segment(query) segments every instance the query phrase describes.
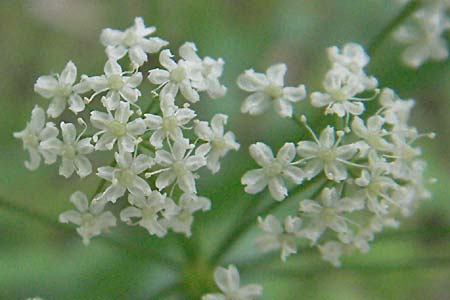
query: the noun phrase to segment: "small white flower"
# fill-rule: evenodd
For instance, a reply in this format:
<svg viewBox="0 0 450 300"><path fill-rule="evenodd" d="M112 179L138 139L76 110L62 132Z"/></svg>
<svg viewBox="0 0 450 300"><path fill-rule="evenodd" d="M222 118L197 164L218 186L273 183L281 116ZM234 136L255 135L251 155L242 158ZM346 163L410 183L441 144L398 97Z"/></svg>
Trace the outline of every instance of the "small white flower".
<svg viewBox="0 0 450 300"><path fill-rule="evenodd" d="M388 131L383 128L385 121L381 116L377 115L368 118L366 126L361 118L355 116L351 124L351 127L353 131L358 137L362 138L374 149L381 151L388 151L392 149L393 145L388 142L384 139L384 136L388 135Z"/></svg>
<svg viewBox="0 0 450 300"><path fill-rule="evenodd" d="M292 163L295 157L295 145L292 143L286 143L278 152L275 159L271 149L263 143L259 142L250 146L250 154L257 164L263 168L247 171L242 177L241 182L245 187L245 191L250 194L255 194L261 192L268 185L270 193L275 200L282 201L288 194L284 179L291 181L296 184L300 184L303 180L304 176L304 172L299 168L294 166Z"/></svg>
<svg viewBox="0 0 450 300"><path fill-rule="evenodd" d="M265 74L257 73L251 69L246 71L238 77L237 82L238 86L243 90L254 93L245 99L241 107L241 112L253 115L259 115L266 111L273 102L274 108L281 117L292 117L293 111L292 103L298 102L306 97L306 90L304 85L300 85L297 87L284 87L284 78L287 68L285 64L275 64L268 68Z"/></svg>
<svg viewBox="0 0 450 300"><path fill-rule="evenodd" d="M203 146L198 147L194 155L191 155L193 151L193 145L189 145L186 140L176 140L171 148L171 152L164 150L160 150L156 151L155 162L163 168L157 171L159 174L156 180L156 186L160 191L175 182L184 193L196 193L196 183L197 175L193 173L206 164L206 159L205 157L206 153L209 149L207 147Z"/></svg>
<svg viewBox="0 0 450 300"><path fill-rule="evenodd" d="M24 162L27 169L34 170L39 167L41 160L41 155L43 155L46 163L49 164L56 162L57 153L53 151L49 151L42 148L40 144L44 142L57 140L58 130L52 122L45 123L45 113L43 109L36 105L32 111L31 118L25 129L19 132L15 132L13 135L14 137L22 140L23 144L23 148L29 152L30 160Z"/></svg>
<svg viewBox="0 0 450 300"><path fill-rule="evenodd" d="M261 285L257 284L253 284L247 285L240 287L240 278L239 273L237 269L234 265L229 265L227 269L222 267L218 267L215 271L214 275L215 281L222 293L207 294L202 297L202 300L255 300L259 299L262 295L263 289Z"/></svg>
<svg viewBox="0 0 450 300"><path fill-rule="evenodd" d="M450 19L445 9L438 5L424 8L415 12L411 23L401 26L394 34L395 39L402 43L409 45L402 54L402 60L407 66L415 68L419 67L428 60L442 61L448 58L449 52L445 38L444 33L450 29Z"/></svg>
<svg viewBox="0 0 450 300"><path fill-rule="evenodd" d="M261 251L266 252L278 249L281 249L281 259L285 262L288 256L297 253L297 249L296 240L301 234L300 228L302 224L301 218L290 216L286 216L283 226L278 219L272 215L268 215L265 219L258 217L259 227L266 233L256 239L256 244Z"/></svg>
<svg viewBox="0 0 450 300"><path fill-rule="evenodd" d="M119 152L134 152L138 137L146 131L146 125L143 119L137 118L130 122L128 121L133 112L130 108L130 103L121 101L114 115L108 111L107 113L96 111L91 112L90 120L94 128L100 129L101 130L94 135L94 141L96 141L95 148L97 150L111 150L116 142L117 140L118 144ZM98 135L102 136L97 140Z"/></svg>
<svg viewBox="0 0 450 300"><path fill-rule="evenodd" d="M211 201L207 198L198 196L194 194L189 193L185 193L181 195L178 203L179 211L170 221L170 226L174 232L183 233L188 237L192 236L191 235L191 227L194 219L193 213L200 210L205 211L210 210L211 205Z"/></svg>
<svg viewBox="0 0 450 300"><path fill-rule="evenodd" d="M157 148L162 148L163 142L167 137L174 141L184 139L182 129L186 129L185 125L187 125L190 121L196 117L196 112L186 107L181 109L173 103L175 100L171 94L168 94L161 97L160 107L161 107L162 116L151 114L145 114L145 123L148 129L154 131L149 140L150 143Z"/></svg>
<svg viewBox="0 0 450 300"><path fill-rule="evenodd" d="M170 223L171 218L177 214L179 210L173 200L163 195L157 191L152 191L147 197L130 194L127 201L132 205L122 210L120 214L121 221L133 224L131 218L141 218L137 224L146 229L152 235L156 235L159 237L166 235L168 226Z"/></svg>
<svg viewBox="0 0 450 300"><path fill-rule="evenodd" d="M151 83L163 86L160 93L161 98L162 97L170 93L175 98L179 90L186 100L194 103L199 101L200 99L198 92L194 87L194 82L201 81L202 79L201 70L201 66L194 61L189 61L189 57L183 57L185 53L181 50L180 54L181 58L177 63L172 58L173 56L169 49L161 51L159 59L160 63L166 70L157 68L149 71L149 75L148 78Z"/></svg>
<svg viewBox="0 0 450 300"><path fill-rule="evenodd" d="M342 255L344 255L346 249L344 244L334 241L329 241L331 242L326 242L325 244L321 245L318 246L320 252L321 252L323 260L327 261L336 267L340 267L341 263L340 259Z"/></svg>
<svg viewBox="0 0 450 300"><path fill-rule="evenodd" d="M134 158L131 153L125 152L120 153L115 153L115 159L118 167L107 166L98 168L97 175L102 178L112 183L104 192L103 194L99 195L96 199L102 198L106 200L115 203L118 198L124 195L126 190L127 190L133 195L142 197L150 195L151 189L148 183L142 178L138 176L152 166L154 162L148 155L141 154Z"/></svg>
<svg viewBox="0 0 450 300"><path fill-rule="evenodd" d="M89 137L80 140L81 134L77 137L76 134L76 129L74 125L70 123L61 122L60 124L63 141L57 139L53 139L41 142L41 147L46 150L56 152L62 159L59 170L59 174L67 178L71 176L75 171L80 177L84 177L88 175L92 172L92 165L85 155L94 152L94 147L91 143L91 138Z"/></svg>
<svg viewBox="0 0 450 300"><path fill-rule="evenodd" d="M398 97L393 90L389 88L382 89L379 99L379 101L382 106L382 114L385 118L386 122L397 127L402 127L407 124L408 120L409 120L410 112L414 105L414 100L403 100Z"/></svg>
<svg viewBox="0 0 450 300"><path fill-rule="evenodd" d="M359 78L362 84L366 90L372 90L377 87L378 84L377 79L372 76L368 77L364 72L363 68L369 63L370 59L361 45L354 43L348 43L343 46L342 52L338 47L334 46L327 49L328 59L333 63L338 64L347 68Z"/></svg>
<svg viewBox="0 0 450 300"><path fill-rule="evenodd" d="M43 97L52 100L48 108L47 113L50 117L55 118L61 115L66 107L67 103L69 104L69 109L72 110L75 114L84 110L85 106L83 100L79 94L88 91L82 83L74 85L77 75L77 68L70 60L66 65L65 69L59 74L39 77L34 86L34 90Z"/></svg>
<svg viewBox="0 0 450 300"><path fill-rule="evenodd" d="M225 133L224 130L224 126L227 122L229 116L222 114L215 114L211 120L211 128L207 122L203 121L196 124L195 128L195 132L198 137L202 140L207 142L211 149L207 156L207 167L214 173L218 172L220 168L220 164L219 160L223 157L231 150L237 151L241 146L236 142L234 133L229 131Z"/></svg>
<svg viewBox="0 0 450 300"><path fill-rule="evenodd" d="M298 143L297 150L298 155L305 158L303 160L305 164L303 168L307 177L309 178L313 178L323 170L326 177L330 180L338 182L347 179L347 169L346 164L352 164L348 161L356 154L358 148L356 144L350 144L339 146L343 133L338 131L339 137L337 141L335 141L335 132L333 127L327 126L321 133L319 138L317 138L312 130L308 127L315 141L301 141Z"/></svg>
<svg viewBox="0 0 450 300"><path fill-rule="evenodd" d="M125 76L120 65L115 60L108 60L105 65L104 70L104 75L83 78L87 83L95 92L91 99L96 95L103 92L108 92L102 102L108 110L115 110L119 105L121 99L134 104L141 95L140 90L136 88L142 83L142 74L138 72L135 73L130 76Z"/></svg>
<svg viewBox="0 0 450 300"><path fill-rule="evenodd" d="M198 91L207 91L208 95L212 98L218 98L224 96L227 90L226 87L219 82L219 77L223 74L223 69L224 61L220 58L216 60L210 57L206 57L202 60L197 54L197 49L194 43L186 42L181 46L179 50L180 56L186 60L194 69L200 69L201 79L193 80L193 87Z"/></svg>
<svg viewBox="0 0 450 300"><path fill-rule="evenodd" d="M335 64L332 69L328 71L323 82L323 85L325 89L325 93L319 92L313 92L311 95L311 104L316 107L326 107L325 114L335 114L343 118L346 114L359 115L363 113L365 109L362 99L354 97L359 93L363 92L365 88L360 77L341 65Z"/></svg>
<svg viewBox="0 0 450 300"><path fill-rule="evenodd" d="M359 198L341 198L339 194L335 188L324 188L319 196L320 201L310 200L309 199L300 201L300 206L299 211L310 219L306 229L304 231L305 235L314 245L326 229L329 228L338 233L342 233L348 231L349 229L347 225L348 220L344 215L345 213L360 210L364 208L364 201Z"/></svg>
<svg viewBox="0 0 450 300"><path fill-rule="evenodd" d="M131 61L135 68L144 64L147 60L147 53L151 54L159 52L162 47L168 45L168 42L158 37L147 37L156 31L156 27L146 27L142 17L136 17L133 26L123 31L107 28L102 31L100 38L102 44L106 46L106 53L110 59L117 60L123 57L128 53Z"/></svg>
<svg viewBox="0 0 450 300"><path fill-rule="evenodd" d="M79 226L76 230L82 238L85 245L88 245L92 237L97 236L108 229L108 228L116 225L116 219L111 212L103 212L104 204L93 200L90 205L88 199L84 193L78 191L71 195L70 200L79 211L72 210L61 213L58 220L62 223L72 223Z"/></svg>

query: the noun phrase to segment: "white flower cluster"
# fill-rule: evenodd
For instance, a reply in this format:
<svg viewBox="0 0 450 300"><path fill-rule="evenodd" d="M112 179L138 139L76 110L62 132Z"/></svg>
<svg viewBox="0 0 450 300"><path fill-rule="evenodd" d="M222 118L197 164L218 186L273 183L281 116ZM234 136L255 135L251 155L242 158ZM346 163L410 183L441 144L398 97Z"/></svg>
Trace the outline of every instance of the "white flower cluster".
<svg viewBox="0 0 450 300"><path fill-rule="evenodd" d="M426 0L420 2L420 7L405 24L399 27L394 33L394 38L401 43L408 45L402 54L402 60L408 67L418 68L424 63L429 60L438 61L442 61L447 59L449 55L448 44L448 37L446 41L445 35L450 31L450 1L446 0Z"/></svg>
<svg viewBox="0 0 450 300"><path fill-rule="evenodd" d="M288 187L307 185L314 178L323 183L313 199L300 199L299 210L292 215L285 216L283 224L273 215L258 218L259 225L264 234L255 241L263 251L280 249L283 262L291 254L296 253L298 242L305 239L320 250L324 259L337 266L341 255L357 250L367 252L375 234L381 232L384 227L398 227L397 216L409 215L420 201L430 197L424 177L425 162L420 159L421 149L414 144L422 136L433 137L433 134L423 135L418 133L416 128L408 125L410 111L414 104L414 100L402 100L390 88L384 88L379 94L376 79L366 75L363 69L370 60L361 46L352 43L341 48L332 47L327 50L332 67L327 73L323 83L326 92L314 92L310 95L312 107L325 107L324 113L336 115L325 117L316 124L321 131L318 136L309 125L306 116L302 115L299 121L312 139L285 143L275 157L270 147L260 142L250 146L250 154L261 168L248 171L241 179L247 193L256 194L268 187L271 196L278 201L284 201L289 195ZM375 94L370 98L363 98L359 94L369 92ZM331 124L324 124L328 119Z"/></svg>
<svg viewBox="0 0 450 300"><path fill-rule="evenodd" d="M224 63L222 59L199 58L195 44L188 42L179 48L181 58L176 62L168 49L159 51L169 43L157 37L148 37L155 31L155 27L146 27L142 18L136 18L133 26L123 31L105 28L101 35L101 41L106 47L107 61L104 67L104 74L96 76L83 75L77 83L77 69L74 63L68 62L61 74L39 77L35 85L35 92L50 100L47 111L48 121L44 109L38 106L33 109L31 119L23 131L14 133L15 137L21 139L25 150L29 151L30 159L24 165L33 171L38 168L42 159L47 164L53 164L60 158L59 174L67 178L75 173L82 178L92 173L92 154L103 151L115 159L111 165L98 167L96 175L109 185L90 199L79 190L70 197L78 211L68 211L60 215L60 221L74 223L85 244L93 237L116 225L116 219L111 212L104 211L106 205L127 197L129 206L121 211L120 219L128 224L143 226L151 235L164 236L169 229L190 236L194 212L211 208L209 199L197 195L196 182L199 178L198 171L205 166L214 174L220 170L220 160L231 150L237 150L239 146L233 133L225 131L228 115L216 114L210 122L198 120L196 112L182 98L194 103L200 100L199 92L206 92L212 99L225 95L226 89L219 81ZM160 52L160 63L166 70L156 68L149 71L148 80L157 86L152 92L153 99L143 97L140 87L144 78L139 68L148 61L147 55ZM124 71L120 61L127 58L131 68ZM76 117L64 113L67 107ZM182 97L177 97L180 90Z"/></svg>
<svg viewBox="0 0 450 300"><path fill-rule="evenodd" d="M257 284L252 284L240 287L240 277L239 273L237 269L234 265L229 265L228 268L219 267L215 270L214 274L214 278L217 285L222 292L222 293L207 294L202 297L202 300L255 300L259 299L262 295L263 289L261 285Z"/></svg>

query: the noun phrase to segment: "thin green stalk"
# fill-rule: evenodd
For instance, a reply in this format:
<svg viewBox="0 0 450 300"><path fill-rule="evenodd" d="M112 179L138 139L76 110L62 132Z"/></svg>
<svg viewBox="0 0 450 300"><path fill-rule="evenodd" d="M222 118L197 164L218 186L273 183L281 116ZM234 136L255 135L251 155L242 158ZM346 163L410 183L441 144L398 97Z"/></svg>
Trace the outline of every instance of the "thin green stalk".
<svg viewBox="0 0 450 300"><path fill-rule="evenodd" d="M298 185L289 191L289 196L284 199L283 202L273 202L261 210L249 215L244 218L239 225L234 228L222 242L215 253L211 257L209 261L211 265L215 265L222 260L227 253L234 245L241 236L245 233L255 224L255 220L258 215L267 215L279 206L280 204L285 203L290 199L297 195L300 192L307 189L316 184L317 181L323 181L322 177L318 176L313 180L301 185ZM314 194L320 192L321 188L317 188ZM320 186L324 186L323 182Z"/></svg>
<svg viewBox="0 0 450 300"><path fill-rule="evenodd" d="M374 54L387 37L400 25L410 16L415 12L420 5L422 1L420 0L412 0L407 4L406 4L400 13L388 24L386 26L372 41L369 45L367 49L369 56L373 56Z"/></svg>
<svg viewBox="0 0 450 300"><path fill-rule="evenodd" d="M124 251L131 256L138 258L139 260L146 259L157 262L161 264L174 269L178 269L180 263L168 257L164 256L157 252L150 249L144 253L136 249L113 238L107 236L103 236L99 240L114 246ZM3 207L10 211L14 212L20 215L26 216L33 220L59 231L66 233L72 233L75 231L73 229L65 225L60 223L56 220L43 214L37 212L30 209L26 207L20 206L16 204L6 200L4 198L0 198L0 207Z"/></svg>

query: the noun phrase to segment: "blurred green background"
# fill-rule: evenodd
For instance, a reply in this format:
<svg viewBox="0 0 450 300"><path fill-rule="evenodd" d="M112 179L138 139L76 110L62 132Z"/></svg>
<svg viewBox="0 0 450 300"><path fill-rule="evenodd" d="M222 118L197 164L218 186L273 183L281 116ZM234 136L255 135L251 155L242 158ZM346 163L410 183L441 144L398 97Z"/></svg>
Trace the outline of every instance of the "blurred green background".
<svg viewBox="0 0 450 300"><path fill-rule="evenodd" d="M59 213L70 208L69 195L78 189L91 194L99 180L93 175L82 181L75 177L67 180L57 175L57 165L41 166L38 171L30 172L23 165L26 155L19 140L12 139L12 132L23 129L35 104L47 105L46 101L33 93L33 85L38 76L61 71L69 59L75 62L80 74L100 74L105 60L104 50L98 40L101 29L107 27L123 29L131 25L135 16L143 16L146 24L158 26L157 35L171 42L170 48L174 51L185 41L195 41L201 56L223 57L226 62L223 80L230 90L225 98L212 101L204 99L199 107L201 118L207 119L217 112L230 113L229 128L235 132L242 146L240 151L227 156L218 175L211 177L204 173L199 186L199 193L213 199L213 208L210 212L197 214L194 230L195 255L200 258L214 250L250 198L239 184L240 176L253 165L247 154L248 145L257 141L264 141L276 149L286 140L295 141L300 129L288 121L269 114L257 118L239 114L239 107L245 95L237 90L235 79L243 70L252 67L260 71L277 62L286 62L289 66L287 81L291 85L305 83L310 92L318 88L327 66L325 47L353 41L366 45L401 9L391 0L247 0L163 0L159 1L41 0L18 1L0 0L0 137L0 197L56 221ZM423 142L424 154L429 164L428 174L439 181L431 187L433 200L425 203L413 217L404 221L400 229L404 234L389 232L373 243L371 253L344 259L343 269L336 269L322 262L316 251L293 257L283 266L291 271L281 275L251 268L242 274L243 283L259 282L265 286L264 299L288 300L315 299L450 299L450 266L435 261L434 257L449 257L449 161L450 63L428 63L418 70L407 69L398 62L401 47L391 40L386 40L371 61L368 71L379 78L381 85L393 87L402 98L415 98L417 102L412 121L423 132L436 131L436 140ZM149 237L142 228L131 228L120 225L110 234L120 245L110 243L102 237L94 238L89 248L83 246L73 227L50 225L0 205L0 299L17 300L38 295L47 300L62 300L151 299L158 289L171 283L179 272L186 275L192 286L201 289L208 287L201 263L191 267L180 262L175 270L169 270L155 263L153 251L162 252L182 261L180 246L185 241L172 233L163 240ZM255 232L251 231L234 250L227 262L238 262L259 255L251 243ZM271 264L278 269L283 267L278 259ZM181 299L174 294L157 299ZM100 158L94 163L98 166L106 162Z"/></svg>

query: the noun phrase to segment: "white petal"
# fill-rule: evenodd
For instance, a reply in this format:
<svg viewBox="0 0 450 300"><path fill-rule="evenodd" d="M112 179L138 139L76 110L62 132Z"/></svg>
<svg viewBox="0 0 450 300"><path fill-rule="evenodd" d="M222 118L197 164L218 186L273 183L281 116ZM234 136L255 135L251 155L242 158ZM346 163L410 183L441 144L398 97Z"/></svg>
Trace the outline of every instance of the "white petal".
<svg viewBox="0 0 450 300"><path fill-rule="evenodd" d="M279 201L283 200L288 193L283 180L281 177L274 177L269 180L269 190L272 196L275 200Z"/></svg>
<svg viewBox="0 0 450 300"><path fill-rule="evenodd" d="M283 94L286 99L292 102L297 102L301 100L305 99L306 95L306 90L304 85L300 85L297 87L287 87L283 89Z"/></svg>
<svg viewBox="0 0 450 300"><path fill-rule="evenodd" d="M162 84L168 81L170 76L170 74L168 71L160 69L152 69L154 70L150 70L149 73L148 78L151 83L158 84Z"/></svg>
<svg viewBox="0 0 450 300"><path fill-rule="evenodd" d="M264 167L272 163L274 159L273 153L269 146L263 143L259 142L252 144L249 148L250 154L252 157L257 163L259 165Z"/></svg>
<svg viewBox="0 0 450 300"><path fill-rule="evenodd" d="M43 97L45 98L49 98L53 97L58 86L58 81L52 76L40 76L37 80L34 86L34 91L39 94Z"/></svg>
<svg viewBox="0 0 450 300"><path fill-rule="evenodd" d="M77 69L73 62L71 61L70 61L66 64L65 68L60 75L60 82L64 84L65 85L74 85L72 84L76 81L77 73Z"/></svg>
<svg viewBox="0 0 450 300"><path fill-rule="evenodd" d="M286 64L282 63L281 64L277 64L272 66L267 69L266 73L267 77L270 82L279 86L283 86L284 84L284 77L286 73L287 69L287 68Z"/></svg>
<svg viewBox="0 0 450 300"><path fill-rule="evenodd" d="M280 116L283 117L292 117L293 111L292 103L285 99L275 99L274 101L274 105L275 109Z"/></svg>
<svg viewBox="0 0 450 300"><path fill-rule="evenodd" d="M252 70L248 70L243 74L242 74L238 77L237 82L238 86L242 89L249 92L262 91L269 83L266 76L265 75L260 73L256 73Z"/></svg>

